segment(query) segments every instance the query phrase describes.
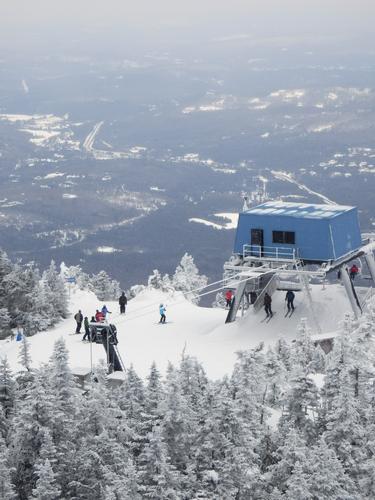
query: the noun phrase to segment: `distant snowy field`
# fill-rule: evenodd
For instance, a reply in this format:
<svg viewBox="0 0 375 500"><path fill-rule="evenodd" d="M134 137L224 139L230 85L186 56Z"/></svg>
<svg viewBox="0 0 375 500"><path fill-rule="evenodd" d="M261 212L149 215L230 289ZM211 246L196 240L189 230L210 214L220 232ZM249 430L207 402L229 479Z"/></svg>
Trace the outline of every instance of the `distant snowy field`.
<svg viewBox="0 0 375 500"><path fill-rule="evenodd" d="M237 322L225 325L226 310L199 307L190 303L179 293L169 296L155 290L146 290L129 302L125 316L120 316L117 303L107 303L107 307L112 311L111 322L117 326L119 342L118 347L126 366L133 365L140 376L146 376L153 361L157 363L160 370L165 371L169 361L177 365L183 352L199 358L210 377L218 378L232 371L237 351L251 348L263 341L267 344L271 344L282 337L292 341L298 334L298 325L302 318L307 318L308 323L313 331L313 323L310 319L310 311L304 301L302 293L296 293L296 310L292 318L284 318L284 292L276 292L273 297L273 309L277 314L269 323L261 322L265 315L262 310L256 315L251 312L243 318L238 317ZM70 364L72 368L90 367L89 344L81 341L83 335L74 335L75 327L74 314L79 309L90 318L101 305L93 293L77 290L72 292L70 303L71 316L49 331L43 332L29 338L33 365L38 366L48 360L51 355L54 343L60 336L64 338L70 353ZM321 285L312 285L312 294L322 331L326 333L337 331L344 316L349 310L349 304L343 288L339 285L327 285L324 290ZM20 342L9 341L0 341L1 356L7 356L13 370L19 370L18 355ZM93 344L93 359L95 364L105 358L104 349L100 344ZM167 305L167 325L158 324L159 317L158 308L160 302Z"/></svg>

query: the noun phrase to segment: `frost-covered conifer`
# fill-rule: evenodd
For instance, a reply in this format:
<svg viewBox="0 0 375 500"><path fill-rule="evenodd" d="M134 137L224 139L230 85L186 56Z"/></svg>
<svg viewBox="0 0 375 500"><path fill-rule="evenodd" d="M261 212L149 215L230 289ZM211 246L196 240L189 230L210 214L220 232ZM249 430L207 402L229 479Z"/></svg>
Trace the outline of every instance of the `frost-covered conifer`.
<svg viewBox="0 0 375 500"><path fill-rule="evenodd" d="M97 297L100 301L115 300L120 296L121 292L120 284L115 280L111 279L107 273L103 270L96 274L91 277L91 287L93 291Z"/></svg>
<svg viewBox="0 0 375 500"><path fill-rule="evenodd" d="M30 371L32 362L29 342L26 335L24 334L23 333L22 338L19 354L19 360L22 366L28 371Z"/></svg>
<svg viewBox="0 0 375 500"><path fill-rule="evenodd" d="M191 441L190 437L195 431L196 422L194 417L194 413L187 399L183 396L180 378L178 372L170 367L166 382L166 396L161 405L163 416L162 427L164 439L167 445L168 455L170 456L172 464L180 471L186 470L189 460L191 449Z"/></svg>
<svg viewBox="0 0 375 500"><path fill-rule="evenodd" d="M3 500L15 500L16 496L14 487L11 481L11 477L8 460L8 451L5 445L4 440L0 433L0 498Z"/></svg>
<svg viewBox="0 0 375 500"><path fill-rule="evenodd" d="M343 365L339 375L339 383L337 393L333 396L330 409L327 414L326 427L326 431L323 435L328 445L334 450L341 461L345 470L350 476L354 478L359 475L359 471L360 463L365 459L365 430L361 421L360 410L358 405L359 401L355 398L354 391L353 382L347 365Z"/></svg>
<svg viewBox="0 0 375 500"><path fill-rule="evenodd" d="M11 324L11 317L7 308L5 307L0 307L0 339L7 337L11 332L10 326Z"/></svg>
<svg viewBox="0 0 375 500"><path fill-rule="evenodd" d="M203 275L199 275L199 271L192 256L185 253L175 271L172 281L173 286L175 290L182 291L188 299L197 304L199 301L199 290L206 286L208 282L208 278Z"/></svg>
<svg viewBox="0 0 375 500"><path fill-rule="evenodd" d="M4 412L5 417L8 418L14 406L16 389L15 382L13 378L12 373L8 361L6 357L0 359L0 405Z"/></svg>
<svg viewBox="0 0 375 500"><path fill-rule="evenodd" d="M318 405L318 389L313 381L304 371L301 367L297 365L291 374L289 382L289 389L285 396L285 412L282 419L283 425L286 421L288 426L292 426L302 432L306 440L310 440L314 438L316 431L314 419Z"/></svg>
<svg viewBox="0 0 375 500"><path fill-rule="evenodd" d="M50 265L48 269L44 272L42 277L46 290L46 294L52 307L53 313L53 318L66 318L68 315L68 296L65 284L61 274L57 272L56 266L54 261L52 260Z"/></svg>
<svg viewBox="0 0 375 500"><path fill-rule="evenodd" d="M56 481L54 473L49 459L47 459L42 463L38 464L35 469L35 472L38 478L36 482L36 487L32 491L32 498L36 500L58 500L61 496L61 490Z"/></svg>
<svg viewBox="0 0 375 500"><path fill-rule="evenodd" d="M178 475L174 467L170 464L170 460L161 430L156 426L148 436L148 442L138 459L139 465L139 481L140 485L139 490L142 497L152 499L165 499L176 500L180 498L179 491L179 486Z"/></svg>

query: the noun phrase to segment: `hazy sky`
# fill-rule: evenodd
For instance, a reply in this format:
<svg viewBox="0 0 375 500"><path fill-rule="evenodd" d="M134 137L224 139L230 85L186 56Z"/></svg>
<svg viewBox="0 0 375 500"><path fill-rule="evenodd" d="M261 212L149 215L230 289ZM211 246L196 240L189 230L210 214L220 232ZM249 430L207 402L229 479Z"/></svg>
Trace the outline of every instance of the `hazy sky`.
<svg viewBox="0 0 375 500"><path fill-rule="evenodd" d="M372 32L375 15L375 0L369 0L224 0L36 0L0 0L0 17L1 21L0 40L3 44L15 43L28 46L37 32L40 41L47 43L50 36L80 36L85 33L96 33L110 41L114 34L130 32L149 40L154 37L172 40L179 36L190 36L192 40L196 37L206 36L233 35L245 33L266 36L307 34L317 36L329 34L333 35L362 36Z"/></svg>

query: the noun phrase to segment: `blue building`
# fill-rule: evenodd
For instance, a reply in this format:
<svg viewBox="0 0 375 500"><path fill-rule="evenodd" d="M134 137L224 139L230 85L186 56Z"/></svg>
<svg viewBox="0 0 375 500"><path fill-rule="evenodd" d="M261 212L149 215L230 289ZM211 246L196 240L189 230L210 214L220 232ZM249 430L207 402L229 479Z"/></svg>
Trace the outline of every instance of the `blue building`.
<svg viewBox="0 0 375 500"><path fill-rule="evenodd" d="M234 249L234 253L240 255L268 258L289 259L296 257L308 262L321 263L338 259L360 247L362 243L357 211L356 207L333 205L324 205L270 201L242 212L239 216Z"/></svg>

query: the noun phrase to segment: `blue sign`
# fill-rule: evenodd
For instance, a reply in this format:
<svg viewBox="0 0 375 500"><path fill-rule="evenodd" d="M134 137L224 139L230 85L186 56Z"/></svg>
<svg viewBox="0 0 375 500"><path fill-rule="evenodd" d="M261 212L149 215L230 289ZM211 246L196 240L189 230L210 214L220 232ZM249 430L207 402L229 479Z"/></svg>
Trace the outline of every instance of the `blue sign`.
<svg viewBox="0 0 375 500"><path fill-rule="evenodd" d="M75 285L76 281L76 278L74 277L68 277L67 279L66 277L66 282L70 283L74 283Z"/></svg>

